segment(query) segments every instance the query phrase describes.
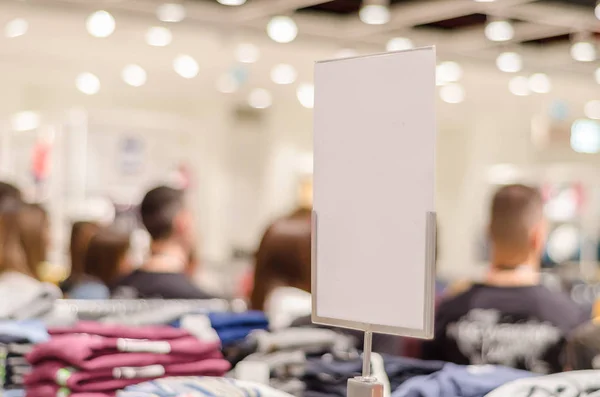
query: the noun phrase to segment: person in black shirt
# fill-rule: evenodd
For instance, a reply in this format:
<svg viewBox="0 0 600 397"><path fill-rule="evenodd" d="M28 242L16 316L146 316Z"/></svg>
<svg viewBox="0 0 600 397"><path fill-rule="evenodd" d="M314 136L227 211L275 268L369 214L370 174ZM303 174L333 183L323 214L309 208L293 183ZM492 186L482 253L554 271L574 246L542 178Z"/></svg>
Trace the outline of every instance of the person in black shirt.
<svg viewBox="0 0 600 397"><path fill-rule="evenodd" d="M539 270L546 234L546 222L543 216L543 204L541 196L537 190L523 185L512 185L499 188L492 201L489 232L491 241L491 263L483 283L475 284L461 294L441 303L437 310L434 340L423 344L423 358L453 362L459 364L497 364L544 374L563 371L563 353L566 335L587 319L584 311L566 296L560 293L552 292L539 284L540 279Z"/></svg>
<svg viewBox="0 0 600 397"><path fill-rule="evenodd" d="M141 267L119 281L113 291L113 297L123 298L205 299L212 297L192 283L185 273L188 268L193 248L195 237L192 215L185 204L184 192L164 186L160 186L148 192L142 201L140 209L142 220L152 239L150 258Z"/></svg>

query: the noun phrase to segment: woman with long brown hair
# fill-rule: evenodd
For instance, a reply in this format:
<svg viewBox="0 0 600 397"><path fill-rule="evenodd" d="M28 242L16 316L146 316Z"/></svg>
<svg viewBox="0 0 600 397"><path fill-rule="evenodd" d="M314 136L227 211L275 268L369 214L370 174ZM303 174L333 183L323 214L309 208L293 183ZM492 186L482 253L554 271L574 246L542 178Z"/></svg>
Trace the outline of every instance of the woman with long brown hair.
<svg viewBox="0 0 600 397"><path fill-rule="evenodd" d="M70 292L76 284L80 282L84 276L84 260L91 238L99 231L100 227L99 225L93 222L85 221L78 221L73 223L71 230L69 253L70 253L71 265L70 276L61 284L61 288L65 294L70 295Z"/></svg>
<svg viewBox="0 0 600 397"><path fill-rule="evenodd" d="M289 319L285 311L291 316L295 315L302 316L310 313L311 265L311 219L309 214L284 218L277 221L268 228L263 237L256 258L254 281L254 287L251 297L251 305L253 309L266 311L272 323L280 323L282 327ZM303 306L305 310L300 309L301 313L289 313L286 307L286 299L304 303L294 307Z"/></svg>
<svg viewBox="0 0 600 397"><path fill-rule="evenodd" d="M128 255L130 246L129 236L121 234L109 229L100 229L90 240L83 262L83 273L80 278L69 292L69 296L76 299L105 299L110 297L110 289L118 279L131 271Z"/></svg>
<svg viewBox="0 0 600 397"><path fill-rule="evenodd" d="M49 222L47 213L42 206L35 204L23 204L19 212L18 217L21 244L25 255L27 266L31 275L39 280L40 278L40 267L46 259L47 252L50 240L49 233Z"/></svg>

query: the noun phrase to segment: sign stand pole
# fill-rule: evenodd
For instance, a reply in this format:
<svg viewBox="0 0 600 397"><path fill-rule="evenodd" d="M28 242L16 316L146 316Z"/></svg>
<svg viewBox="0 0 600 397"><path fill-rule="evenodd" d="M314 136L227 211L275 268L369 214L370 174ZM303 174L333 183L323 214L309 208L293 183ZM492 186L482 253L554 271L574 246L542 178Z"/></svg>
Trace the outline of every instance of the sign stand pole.
<svg viewBox="0 0 600 397"><path fill-rule="evenodd" d="M383 383L378 382L376 378L371 376L371 360L372 338L372 332L366 329L364 338L362 375L348 380L347 389L347 397L383 397Z"/></svg>

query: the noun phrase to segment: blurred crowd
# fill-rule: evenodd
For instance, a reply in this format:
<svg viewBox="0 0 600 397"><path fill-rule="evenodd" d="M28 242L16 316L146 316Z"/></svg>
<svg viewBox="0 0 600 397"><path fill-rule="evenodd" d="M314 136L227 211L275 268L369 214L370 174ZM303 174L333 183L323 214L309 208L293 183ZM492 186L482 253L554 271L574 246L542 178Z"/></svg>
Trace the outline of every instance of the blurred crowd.
<svg viewBox="0 0 600 397"><path fill-rule="evenodd" d="M537 189L523 185L502 186L495 194L490 207L488 235L491 246L491 259L484 279L436 285L436 315L434 340L423 342L406 338L378 335L374 338L374 352L466 365L495 364L545 375L570 370L594 369L600 365L600 328L590 310L581 307L566 294L549 290L540 283L540 264L544 249L547 230L542 197ZM71 274L56 287L64 297L74 299L188 299L233 298L226 296L213 296L194 282L193 276L202 271L196 247L195 225L183 191L160 185L147 192L139 206L139 217L152 239L148 255L140 266L134 266L130 257L130 236L121 234L111 227L90 222L73 222L70 242ZM310 323L311 301L311 209L305 207L278 219L268 227L256 251L252 274L240 287L250 308L265 312L272 330ZM24 201L19 190L10 184L0 182L0 302L0 318L11 318L11 306L28 288L49 287L40 275L40 267L46 257L50 236L49 218L42 206Z"/></svg>

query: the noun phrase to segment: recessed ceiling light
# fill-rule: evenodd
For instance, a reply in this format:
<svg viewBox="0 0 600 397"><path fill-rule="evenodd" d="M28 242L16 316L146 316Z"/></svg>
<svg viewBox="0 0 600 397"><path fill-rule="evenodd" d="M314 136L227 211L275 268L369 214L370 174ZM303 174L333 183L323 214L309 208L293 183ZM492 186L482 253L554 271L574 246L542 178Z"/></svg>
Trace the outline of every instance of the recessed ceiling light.
<svg viewBox="0 0 600 397"><path fill-rule="evenodd" d="M345 48L338 51L334 54L334 57L339 59L343 58L347 58L354 57L358 55L358 53L355 49L349 48Z"/></svg>
<svg viewBox="0 0 600 397"><path fill-rule="evenodd" d="M504 72L510 73L514 73L518 72L522 70L522 57L518 53L512 52L504 52L497 57L496 62L498 69Z"/></svg>
<svg viewBox="0 0 600 397"><path fill-rule="evenodd" d="M505 20L500 20L496 21L493 21L487 24L485 28L485 34L488 39L492 41L500 42L507 41L511 40L514 36L514 29L511 23Z"/></svg>
<svg viewBox="0 0 600 397"><path fill-rule="evenodd" d="M600 118L600 100L593 100L586 103L584 110L586 117L599 120Z"/></svg>
<svg viewBox="0 0 600 397"><path fill-rule="evenodd" d="M168 28L164 27L156 26L157 27L152 27L147 30L145 37L146 41L148 45L159 47L164 47L170 44L172 40L172 33Z"/></svg>
<svg viewBox="0 0 600 397"><path fill-rule="evenodd" d="M314 106L314 84L304 83L298 86L297 91L297 97L302 106L306 108L312 109Z"/></svg>
<svg viewBox="0 0 600 397"><path fill-rule="evenodd" d="M164 3L158 7L156 12L159 20L165 22L171 22L173 23L180 22L185 18L186 14L185 7L181 4L173 3Z"/></svg>
<svg viewBox="0 0 600 397"><path fill-rule="evenodd" d="M217 2L223 5L230 6L238 6L242 5L246 3L246 0L217 0Z"/></svg>
<svg viewBox="0 0 600 397"><path fill-rule="evenodd" d="M530 76L529 81L529 87L532 92L536 93L540 93L542 94L550 92L552 87L550 79L547 74L541 73L537 73Z"/></svg>
<svg viewBox="0 0 600 397"><path fill-rule="evenodd" d="M100 10L93 13L87 18L86 23L86 27L89 34L95 37L100 38L105 38L109 36L114 32L116 24L114 18L111 14L104 10Z"/></svg>
<svg viewBox="0 0 600 397"><path fill-rule="evenodd" d="M282 85L291 84L296 80L297 76L297 72L295 68L291 65L287 64L278 64L273 67L271 71L271 78L274 83Z"/></svg>
<svg viewBox="0 0 600 397"><path fill-rule="evenodd" d="M23 111L15 114L11 117L11 126L14 131L26 131L33 130L37 129L40 125L40 117L39 113L32 111Z"/></svg>
<svg viewBox="0 0 600 397"><path fill-rule="evenodd" d="M366 24L373 25L380 25L385 24L389 22L391 17L390 11L388 6L384 4L366 4L361 7L359 13L359 17L362 22Z"/></svg>
<svg viewBox="0 0 600 397"><path fill-rule="evenodd" d="M530 95L529 79L523 76L516 76L511 79L509 83L509 88L510 92L517 96L526 96Z"/></svg>
<svg viewBox="0 0 600 397"><path fill-rule="evenodd" d="M248 98L248 102L251 107L258 109L266 109L272 105L272 97L270 92L265 89L259 88L251 91L251 92Z"/></svg>
<svg viewBox="0 0 600 397"><path fill-rule="evenodd" d="M99 78L95 75L89 72L85 72L78 75L76 79L76 86L79 91L87 95L93 95L98 93L101 87Z"/></svg>
<svg viewBox="0 0 600 397"><path fill-rule="evenodd" d="M592 120L585 119L581 119L574 122L571 128L571 132L570 143L573 150L580 153L592 154L600 152L600 123Z"/></svg>
<svg viewBox="0 0 600 397"><path fill-rule="evenodd" d="M599 19L600 21L600 1L599 1L596 6L595 9L595 14L598 20Z"/></svg>
<svg viewBox="0 0 600 397"><path fill-rule="evenodd" d="M571 47L570 53L573 59L580 62L592 62L596 60L596 49L594 43L587 41L579 41L574 43Z"/></svg>
<svg viewBox="0 0 600 397"><path fill-rule="evenodd" d="M386 45L386 50L389 51L399 51L406 50L414 48L414 44L413 43L410 39L402 37L397 37L389 40Z"/></svg>
<svg viewBox="0 0 600 397"><path fill-rule="evenodd" d="M296 23L290 17L284 16L277 16L272 18L269 22L267 26L267 32L270 38L276 42L281 43L287 43L291 42L296 38L298 33L298 29Z"/></svg>
<svg viewBox="0 0 600 397"><path fill-rule="evenodd" d="M196 60L192 57L188 55L178 55L175 59L173 63L174 70L182 77L189 79L196 77L199 72L199 66Z"/></svg>
<svg viewBox="0 0 600 397"><path fill-rule="evenodd" d="M249 43L242 43L237 46L236 51L236 57L239 62L244 63L254 63L258 60L260 55L260 51L258 47L253 44Z"/></svg>
<svg viewBox="0 0 600 397"><path fill-rule="evenodd" d="M459 84L449 84L440 88L440 96L443 101L447 103L454 104L462 103L465 98L465 91L463 87Z"/></svg>
<svg viewBox="0 0 600 397"><path fill-rule="evenodd" d="M134 64L130 64L125 67L122 72L122 77L125 83L131 86L135 87L139 87L145 84L147 80L147 74L145 70L141 66Z"/></svg>
<svg viewBox="0 0 600 397"><path fill-rule="evenodd" d="M462 76L463 72L462 68L458 63L450 61L443 62L436 67L436 79L437 81L446 83L451 82L457 82Z"/></svg>
<svg viewBox="0 0 600 397"><path fill-rule="evenodd" d="M23 35L27 33L28 29L28 22L24 19L20 18L16 18L8 22L5 27L5 36L8 38L15 38Z"/></svg>

